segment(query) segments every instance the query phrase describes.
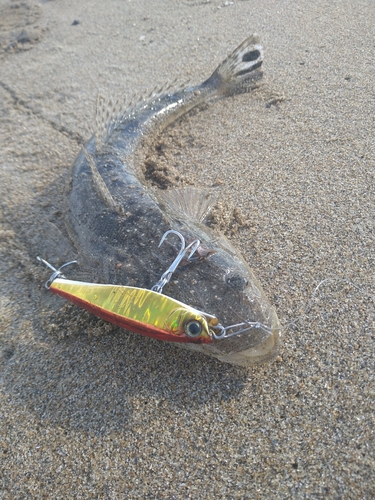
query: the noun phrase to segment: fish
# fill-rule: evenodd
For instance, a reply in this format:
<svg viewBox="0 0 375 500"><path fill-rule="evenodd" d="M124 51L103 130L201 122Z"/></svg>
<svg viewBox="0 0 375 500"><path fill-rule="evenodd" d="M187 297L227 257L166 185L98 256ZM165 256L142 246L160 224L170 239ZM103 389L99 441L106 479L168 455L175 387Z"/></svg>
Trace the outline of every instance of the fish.
<svg viewBox="0 0 375 500"><path fill-rule="evenodd" d="M174 90L163 90L141 100L130 108L109 104L107 100L100 98L97 110L96 131L84 146L74 162L67 196L66 227L79 258L80 267L93 281L150 290L168 262L175 257L176 247L172 244L156 249L156 241L169 230L180 232L187 241L199 240L201 247L201 257L179 266L163 293L177 301L216 318L223 327L223 334L214 336L211 343L176 343L182 346L211 356L223 362L241 366L249 366L273 359L277 354L281 337L281 326L275 310L248 264L223 234L217 233L206 224L208 216L216 202L215 196L203 188L185 187L159 189L148 182L145 175L145 160L150 141L162 133L165 128L197 106L251 90L262 77L261 66L265 55L258 35L251 35L232 52L203 83Z"/></svg>

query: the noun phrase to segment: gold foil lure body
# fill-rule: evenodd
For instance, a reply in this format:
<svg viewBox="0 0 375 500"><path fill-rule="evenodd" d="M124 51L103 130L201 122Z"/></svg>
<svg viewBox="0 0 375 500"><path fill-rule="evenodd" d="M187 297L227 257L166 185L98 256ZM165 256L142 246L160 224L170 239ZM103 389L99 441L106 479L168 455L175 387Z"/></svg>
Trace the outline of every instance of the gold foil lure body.
<svg viewBox="0 0 375 500"><path fill-rule="evenodd" d="M216 318L208 318L195 309L172 298L150 290L133 287L105 284L95 284L56 278L51 284L49 288L52 293L59 295L105 320L136 333L166 341L177 342L212 343L212 336L209 327L218 323Z"/></svg>

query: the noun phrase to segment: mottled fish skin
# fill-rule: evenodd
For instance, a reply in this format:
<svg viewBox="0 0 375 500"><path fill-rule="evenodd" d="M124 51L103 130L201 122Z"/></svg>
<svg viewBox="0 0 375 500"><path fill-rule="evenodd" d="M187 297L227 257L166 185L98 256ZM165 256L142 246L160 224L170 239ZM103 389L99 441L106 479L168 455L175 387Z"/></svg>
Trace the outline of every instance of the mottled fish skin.
<svg viewBox="0 0 375 500"><path fill-rule="evenodd" d="M165 191L147 187L142 170L147 141L194 107L218 97L223 97L248 90L254 81L261 77L260 69L263 59L263 51L258 37L254 35L244 41L217 69L212 76L200 85L154 96L132 108L110 117L106 125L98 127L97 134L90 139L75 161L68 199L69 208L67 224L79 257L80 265L90 278L98 282L151 288L175 257L179 242L175 248L165 243L158 250L158 242L165 232L171 229L179 230L188 242L198 238L202 244L216 252L205 259L180 267L169 284L164 289L163 293L203 311L216 316L222 325L230 325L253 320L262 324L267 328L254 328L236 337L215 341L212 345L191 347L226 362L246 366L270 359L275 356L279 342L280 323L252 271L226 238L215 233L194 216L193 212L204 204L210 207L210 198L207 193L190 189ZM189 198L190 209L184 209L180 201Z"/></svg>

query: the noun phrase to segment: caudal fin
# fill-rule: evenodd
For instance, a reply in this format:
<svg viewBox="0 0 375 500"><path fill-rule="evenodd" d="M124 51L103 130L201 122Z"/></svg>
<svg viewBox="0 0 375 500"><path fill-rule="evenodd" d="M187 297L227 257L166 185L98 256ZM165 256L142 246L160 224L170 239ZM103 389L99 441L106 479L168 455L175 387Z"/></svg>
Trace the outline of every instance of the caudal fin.
<svg viewBox="0 0 375 500"><path fill-rule="evenodd" d="M263 48L258 35L254 34L246 39L222 62L211 76L203 85L207 85L217 89L219 94L231 94L246 88L246 83L252 80L257 79L261 76L261 72L257 70L261 67L264 57Z"/></svg>

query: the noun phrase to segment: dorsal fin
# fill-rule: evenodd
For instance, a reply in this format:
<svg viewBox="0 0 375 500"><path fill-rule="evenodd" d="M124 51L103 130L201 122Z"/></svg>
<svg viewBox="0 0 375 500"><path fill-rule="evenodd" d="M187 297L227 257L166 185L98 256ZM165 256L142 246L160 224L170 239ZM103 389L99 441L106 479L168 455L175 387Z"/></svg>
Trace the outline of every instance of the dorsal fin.
<svg viewBox="0 0 375 500"><path fill-rule="evenodd" d="M96 152L100 152L103 147L107 142L114 130L129 117L133 114L140 108L157 99L171 91L176 92L182 91L188 84L187 80L183 83L177 84L178 80L177 78L170 83L167 83L161 86L155 86L151 91L133 94L130 99L115 99L109 96L98 95L96 105L96 129L95 133L96 143Z"/></svg>
<svg viewBox="0 0 375 500"><path fill-rule="evenodd" d="M172 213L184 219L201 222L207 217L216 202L216 197L206 190L190 187L178 188L165 191L159 191L158 195L167 206Z"/></svg>
<svg viewBox="0 0 375 500"><path fill-rule="evenodd" d="M110 97L105 97L101 95L98 95L96 109L96 131L95 135L96 139L96 151L99 152L110 136L115 128L121 121L129 108L129 103L126 101L121 103L119 99L116 100Z"/></svg>

